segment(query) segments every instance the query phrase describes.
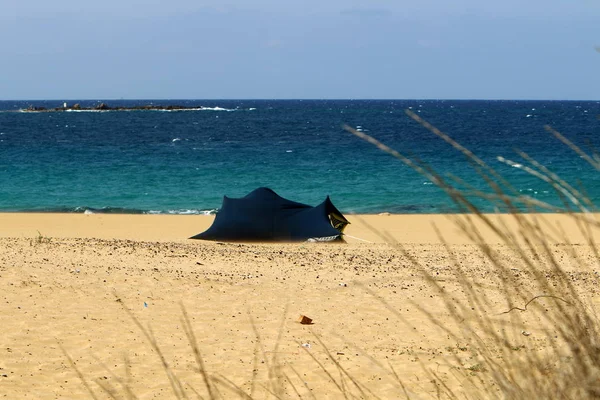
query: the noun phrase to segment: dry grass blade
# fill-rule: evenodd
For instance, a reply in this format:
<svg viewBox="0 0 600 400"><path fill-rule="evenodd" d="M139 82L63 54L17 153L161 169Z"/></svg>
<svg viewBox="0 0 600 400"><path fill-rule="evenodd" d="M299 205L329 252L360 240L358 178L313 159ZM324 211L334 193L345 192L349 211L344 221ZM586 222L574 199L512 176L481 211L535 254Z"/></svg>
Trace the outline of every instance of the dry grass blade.
<svg viewBox="0 0 600 400"><path fill-rule="evenodd" d="M278 334L272 354L272 358L269 370L269 380L272 389L278 398L283 396L283 386L281 370L281 366L278 361L278 352L283 336L284 329L287 315L288 315L289 305L289 301L285 306L282 317L279 329L278 330Z"/></svg>
<svg viewBox="0 0 600 400"><path fill-rule="evenodd" d="M146 329L130 310L121 302L122 307L142 332L158 356L162 365L164 371L167 376L174 395L178 399L187 399L187 396L180 381L179 380L172 370L165 357L158 343L150 329Z"/></svg>
<svg viewBox="0 0 600 400"><path fill-rule="evenodd" d="M504 192L501 188L501 184L507 189L517 195L518 195L518 191L505 179L495 170L469 150L460 144L431 124L423 119L418 115L410 110L405 110L406 114L431 132L449 144L464 155L468 161L474 164L476 170L486 181L493 189L495 192L500 193Z"/></svg>
<svg viewBox="0 0 600 400"><path fill-rule="evenodd" d="M343 383L344 381L342 378L345 375L364 398L379 398L367 388L354 378L333 356L326 345L319 336L314 334L313 331L313 335L319 343L323 348L325 352L328 357L334 364L340 373L341 377L340 381ZM368 397L366 392L370 395Z"/></svg>
<svg viewBox="0 0 600 400"><path fill-rule="evenodd" d="M137 397L134 393L131 388L131 372L130 361L127 355L124 355L124 363L126 380L124 384L123 384L126 391L126 392L128 399L137 399Z"/></svg>
<svg viewBox="0 0 600 400"><path fill-rule="evenodd" d="M286 381L291 387L295 394L298 399L302 399L303 398L301 394L294 384L292 380L290 378L288 374L284 372L283 375L283 376Z"/></svg>
<svg viewBox="0 0 600 400"><path fill-rule="evenodd" d="M377 147L381 150L393 156L401 161L421 174L429 179L433 183L437 185L439 184L435 176L431 176L428 172L423 166L418 163L379 141L373 137L355 129L349 126L345 125L344 129L358 137L372 144Z"/></svg>
<svg viewBox="0 0 600 400"><path fill-rule="evenodd" d="M553 298L557 300L563 301L565 303L570 304L569 302L560 297L552 295L538 295L529 300L523 307L513 307L510 309L506 311L499 313L500 314L507 314L515 310L518 310L523 312L527 311L527 306L534 301L540 298Z"/></svg>
<svg viewBox="0 0 600 400"><path fill-rule="evenodd" d="M345 391L341 384L337 381L329 371L312 353L305 348L301 347L312 359L327 376L334 384L340 393L344 394L344 398L348 399ZM300 343L297 344L301 345Z"/></svg>
<svg viewBox="0 0 600 400"><path fill-rule="evenodd" d="M190 385L186 385L189 389L189 390L193 392L199 400L204 400L204 398L195 388Z"/></svg>
<svg viewBox="0 0 600 400"><path fill-rule="evenodd" d="M107 383L100 381L102 380L96 379L95 382L111 399L116 400L120 400L120 398L116 389Z"/></svg>
<svg viewBox="0 0 600 400"><path fill-rule="evenodd" d="M181 309L183 317L182 322L188 341L191 347L202 378L210 399L214 399L215 397L212 387L210 378L206 370L205 364L198 346L196 337L191 324L187 311L183 305L184 304L180 304Z"/></svg>
<svg viewBox="0 0 600 400"><path fill-rule="evenodd" d="M96 400L98 399L96 395L89 385L87 381L79 369L76 365L74 361L64 348L60 342L58 342L58 344L61 349L61 350L69 362L71 366L76 373L78 377L81 381L88 392L92 398L92 399Z"/></svg>
<svg viewBox="0 0 600 400"><path fill-rule="evenodd" d="M438 397L439 398L441 398L441 392L438 385L440 385L444 388L445 392L445 396L450 399L457 399L459 398L455 392L444 382L444 380L439 377L436 373L432 371L431 373L432 375L435 379ZM439 382L439 384L436 383Z"/></svg>
<svg viewBox="0 0 600 400"><path fill-rule="evenodd" d="M554 129L550 125L546 125L544 128L553 135L559 140L566 145L585 160L592 166L597 170L600 170L600 163L591 157L579 147L560 133Z"/></svg>
<svg viewBox="0 0 600 400"><path fill-rule="evenodd" d="M130 373L128 365L128 361L125 356L125 362L126 376L127 382L124 381L111 370L106 364L96 357L94 356L96 363L100 365L121 387L128 399L137 399L137 397L134 393L129 383L130 377ZM118 396L117 391L114 387L96 378L95 382L106 392L110 395L116 398Z"/></svg>
<svg viewBox="0 0 600 400"><path fill-rule="evenodd" d="M237 395L241 398L248 400L252 400L252 398L242 389L232 381L221 374L217 374L217 376L212 377L213 380L219 383L226 388Z"/></svg>
<svg viewBox="0 0 600 400"><path fill-rule="evenodd" d="M256 390L256 384L258 375L259 357L259 352L261 348L261 344L260 339L258 335L256 326L254 320L251 315L251 313L248 313L250 317L250 321L253 331L256 336L256 341L253 352L253 368L252 375L250 392L250 396L253 397ZM267 358L266 357L263 350L263 358Z"/></svg>
<svg viewBox="0 0 600 400"><path fill-rule="evenodd" d="M594 397L600 393L600 345L597 340L600 323L588 309L573 282L572 273L567 273L551 242L549 232L556 243L570 243L562 231L535 217L528 218L520 214L518 204L525 205L529 210L539 207L554 211L563 210L520 194L499 174L467 149L414 113L407 110L409 116L462 153L492 189L494 194L485 193L456 178L446 179L418 159L404 156L372 137L348 128L352 133L402 161L443 189L462 210L469 211L468 215L455 217L456 225L481 251L497 276L499 294L503 294L509 306L509 310L500 314L510 315L510 322L495 319L485 313L491 304L477 291L478 285L469 275L463 273L448 244L441 238L455 271L457 281L465 296L465 304L453 304L454 300L444 293L415 257L398 244L396 246L439 292L449 313L455 321L462 324L465 334L474 341L490 369L488 375L500 390L499 396L512 399L528 397L551 398L558 396L565 398ZM562 200L567 211L575 209L585 214L568 213L575 222L598 263L600 254L593 239L592 227L598 228L598 222L588 211L595 208L586 195L525 153L517 152L532 166L525 166L500 157L500 161L523 170L551 185ZM538 330L547 343L547 354L531 351L513 352L511 343L514 339L507 328L523 325L522 313L509 313L515 310L530 311L529 319L537 318L546 324ZM480 221L509 247L520 264L518 269L531 278L531 288L525 289L512 276L511 267L500 253L486 243L474 220ZM495 201L509 210L518 227L514 233L502 222L494 222L471 201L468 196ZM596 156L589 156L557 132L547 127L552 134L566 144L595 168L600 169ZM452 338L453 333L439 322L434 315L417 305L418 309ZM493 396L492 390L482 377L477 377L480 395ZM571 244L569 248L572 262L579 266L584 263ZM536 300L545 298L557 300L552 306L538 304ZM456 394L442 381L444 395L451 397ZM386 301L372 293L390 310L401 317ZM475 310L478 314L466 321L464 316ZM498 361L494 355L498 350L503 357ZM513 306L522 301L526 306ZM545 293L534 296L533 291ZM469 191L457 188L456 183Z"/></svg>
<svg viewBox="0 0 600 400"><path fill-rule="evenodd" d="M410 397L406 388L404 384L397 373L393 367L391 363L388 363L389 370L391 371L396 380L400 386L402 390L404 395L405 395L406 399L410 399Z"/></svg>
<svg viewBox="0 0 600 400"><path fill-rule="evenodd" d="M552 186L552 187L560 196L565 198L574 205L582 212L589 213L589 210L581 203L585 201L583 195L566 182L523 152L518 152L520 156L535 166L539 171L532 168L501 157L497 158L499 161L518 169L522 170L536 177ZM567 209L569 208L569 203L563 202Z"/></svg>
<svg viewBox="0 0 600 400"><path fill-rule="evenodd" d="M298 371L293 365L289 365L289 368L293 371L295 375L302 383L307 392L313 400L317 400L315 395L310 388L308 384L302 377Z"/></svg>

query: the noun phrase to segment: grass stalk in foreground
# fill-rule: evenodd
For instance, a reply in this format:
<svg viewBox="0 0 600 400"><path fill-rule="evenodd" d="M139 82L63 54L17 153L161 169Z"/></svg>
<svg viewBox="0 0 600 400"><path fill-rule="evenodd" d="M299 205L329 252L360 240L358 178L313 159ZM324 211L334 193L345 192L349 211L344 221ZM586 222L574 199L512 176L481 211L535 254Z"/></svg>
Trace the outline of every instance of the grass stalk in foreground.
<svg viewBox="0 0 600 400"><path fill-rule="evenodd" d="M409 116L462 153L488 185L490 192L475 191L470 186L468 193L455 185L460 181L442 175L420 160L407 157L370 136L346 126L350 132L396 158L423 175L447 193L458 206L469 214L453 216L454 222L467 237L478 246L496 276L497 287L506 304L506 311L502 313L504 318L489 313L491 307L477 281L464 272L461 263L453 257L451 247L446 244L446 250L454 270L456 279L465 294L466 302L456 302L429 273L412 254L397 243L395 247L413 263L439 292L452 319L462 327L460 333L444 326L436 315L416 304L427 317L450 335L457 338L462 334L470 338L484 358L487 371L484 378L475 383L475 391L470 394L477 398L595 398L600 396L600 323L589 299L583 298L573 283L573 274L592 272L560 227L553 229L540 217L529 217L519 212L519 204L529 206L542 204L547 210L553 207L518 194L505 178L490 166L414 113L407 111ZM561 200L568 215L574 219L584 240L593 252L595 267L600 260L594 237L594 230L598 228L598 222L589 210L594 208L592 203L584 194L526 154L518 152L526 165L522 169L550 185ZM516 352L513 344L519 340L514 327L522 326L525 318L539 321L543 327L540 331L549 347L545 353L532 349ZM487 244L478 228L481 223L493 232L497 237L518 259L519 272L528 275L533 283L531 289L525 289L514 278L515 261L509 262L493 247ZM517 231L511 230L482 213L468 196L475 194L504 206L518 226ZM596 158L588 155L557 132L547 129L598 170ZM576 266L575 271L567 271L558 250L565 250L571 263ZM456 395L446 389L445 395L451 398ZM522 165L503 159L498 159L511 165ZM557 248L556 242L565 244L564 248ZM531 334L522 330L523 335Z"/></svg>

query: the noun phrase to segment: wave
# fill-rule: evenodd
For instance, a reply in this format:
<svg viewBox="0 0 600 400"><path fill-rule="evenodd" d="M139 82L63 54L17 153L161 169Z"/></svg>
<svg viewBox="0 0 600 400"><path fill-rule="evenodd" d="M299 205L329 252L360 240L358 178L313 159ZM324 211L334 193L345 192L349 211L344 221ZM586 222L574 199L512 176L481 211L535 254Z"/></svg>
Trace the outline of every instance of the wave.
<svg viewBox="0 0 600 400"><path fill-rule="evenodd" d="M98 108L94 107L76 108L47 108L43 107L33 108L21 108L17 110L2 110L2 112L10 112L33 113L56 112L81 113L96 113L120 111L123 112L148 111L163 112L201 111L217 111L224 112L245 111L243 110L252 111L257 109L255 108L242 109L238 107L234 108L226 108L218 106L211 107L203 106L185 106L171 105L161 106L150 105L146 106L119 106L111 108Z"/></svg>
<svg viewBox="0 0 600 400"><path fill-rule="evenodd" d="M112 110L101 110L104 111L147 111L168 112L175 112L198 111L219 111L230 112L239 111L242 109L230 109L217 106L213 107L209 107L199 106L201 107L179 108L173 108L175 109L165 108L143 109L134 109ZM87 110L77 110L77 112L84 112L89 111ZM89 110L93 112L98 110Z"/></svg>
<svg viewBox="0 0 600 400"><path fill-rule="evenodd" d="M86 109L67 109L63 111L65 112L74 113L99 113L108 112L111 110L106 110ZM41 111L37 111L19 110L22 112L39 112Z"/></svg>
<svg viewBox="0 0 600 400"><path fill-rule="evenodd" d="M202 106L198 108L193 108L178 110L163 110L166 111L223 111L227 112L242 111L246 110L249 111L253 111L257 109L253 107L246 109L237 108L233 109L225 108L217 106L213 107L206 107Z"/></svg>
<svg viewBox="0 0 600 400"><path fill-rule="evenodd" d="M174 210L160 211L150 210L144 214L175 215L215 215L218 211L218 209L205 210L187 209L182 209L178 210Z"/></svg>
<svg viewBox="0 0 600 400"><path fill-rule="evenodd" d="M228 109L220 107L216 106L218 107L201 107L200 110L215 111L236 111L236 109Z"/></svg>
<svg viewBox="0 0 600 400"><path fill-rule="evenodd" d="M61 112L74 113L102 113L118 111L123 112L147 111L164 112L173 112L196 111L214 111L223 112L246 111L253 111L258 109L254 107L246 108L226 108L217 106L213 107L207 107L203 106L195 107L165 106L164 108L160 106L150 106L146 108L138 106L133 106L129 107L118 107L106 109L86 108L76 109L78 108L48 108L50 109L42 108L38 109L22 108L15 110L0 110L0 112L10 112L33 113Z"/></svg>
<svg viewBox="0 0 600 400"><path fill-rule="evenodd" d="M149 111L170 112L194 111L223 111L227 112L240 111L240 109L230 109L216 106L214 107L206 107L203 106L199 107L194 107L178 109L161 108L149 110L141 110L144 111ZM130 110L133 111L138 111L136 110Z"/></svg>
<svg viewBox="0 0 600 400"><path fill-rule="evenodd" d="M75 207L52 207L46 208L20 209L0 210L0 212L40 213L63 213L86 214L133 214L170 215L213 215L217 213L218 209L185 209L163 210L149 210L120 207L102 207L100 208L81 206Z"/></svg>

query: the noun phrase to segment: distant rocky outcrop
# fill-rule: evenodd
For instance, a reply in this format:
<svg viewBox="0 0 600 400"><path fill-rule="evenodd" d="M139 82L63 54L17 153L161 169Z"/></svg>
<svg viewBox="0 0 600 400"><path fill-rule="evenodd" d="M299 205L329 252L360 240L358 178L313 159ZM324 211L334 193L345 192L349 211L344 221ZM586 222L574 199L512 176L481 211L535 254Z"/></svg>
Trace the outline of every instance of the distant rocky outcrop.
<svg viewBox="0 0 600 400"><path fill-rule="evenodd" d="M31 106L20 111L29 112L60 112L76 110L79 111L120 111L143 110L165 110L169 111L178 110L186 110L201 109L204 107L197 105L192 106L174 105L151 105L153 104L136 106L120 106L112 107L105 103L101 103L92 107L82 107L78 102L72 106L66 106L51 108Z"/></svg>
<svg viewBox="0 0 600 400"><path fill-rule="evenodd" d="M31 104L28 108L23 110L24 111L47 111L47 108L45 107L39 107L31 106Z"/></svg>

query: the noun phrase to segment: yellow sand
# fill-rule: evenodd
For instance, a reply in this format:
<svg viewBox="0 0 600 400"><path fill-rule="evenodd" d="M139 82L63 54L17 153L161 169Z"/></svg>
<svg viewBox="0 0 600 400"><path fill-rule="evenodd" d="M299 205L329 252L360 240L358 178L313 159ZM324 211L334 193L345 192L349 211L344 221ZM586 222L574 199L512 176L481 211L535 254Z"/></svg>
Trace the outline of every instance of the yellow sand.
<svg viewBox="0 0 600 400"><path fill-rule="evenodd" d="M489 267L474 244L456 228L456 216L432 215L349 216L347 244L233 244L196 241L185 239L209 227L213 218L208 216L0 214L0 399L42 399L90 397L62 349L69 354L92 389L104 399L98 385L120 388L119 380L129 385L140 399L175 397L160 359L125 308L129 309L144 327L150 327L170 367L193 398L193 389L206 393L182 321L182 305L186 309L209 374L227 378L241 389L262 399L270 386L268 366L279 365L305 397L308 386L316 398L343 398L343 393L319 366L314 357L339 381L340 371L330 359L335 359L349 374L382 398L402 397L401 389L388 369L391 364L411 394L426 397L437 392L430 376L423 372L423 366L430 368L451 387L461 389L455 375L480 361L480 356L469 351L471 344L450 337L416 309L421 306L430 311L448 328L456 325L445 310L438 292L422 277L407 255L385 243L382 233L399 243L458 300L464 298L452 273L453 267L437 232L449 243L456 257L472 277L482 283L493 282ZM559 244L552 249L560 255L566 241L577 243L586 263L595 266L594 259L575 223L564 215L530 216ZM510 262L517 257L487 227L478 224L482 237ZM516 333L526 329L530 336L516 335L522 346L540 342L534 321L524 318L523 326L512 327ZM489 315L506 311L507 305L494 289L478 288L489 301ZM584 278L576 282L581 291L592 296L598 281ZM518 227L510 216L491 216L492 220L506 225L516 232ZM296 319L302 314L313 319L314 325L300 325ZM289 384L283 397L295 395ZM523 275L524 288L532 283ZM577 267L565 261L565 269ZM225 399L232 395L222 388Z"/></svg>

